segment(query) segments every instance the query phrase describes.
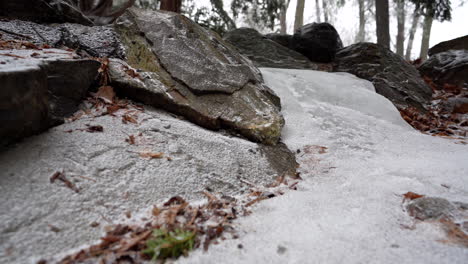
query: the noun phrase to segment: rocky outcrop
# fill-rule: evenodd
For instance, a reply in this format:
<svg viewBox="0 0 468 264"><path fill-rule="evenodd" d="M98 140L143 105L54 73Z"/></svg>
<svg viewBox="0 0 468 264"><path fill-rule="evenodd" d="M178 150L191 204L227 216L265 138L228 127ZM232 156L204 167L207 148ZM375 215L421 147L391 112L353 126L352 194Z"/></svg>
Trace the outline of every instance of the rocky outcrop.
<svg viewBox="0 0 468 264"><path fill-rule="evenodd" d="M290 48L291 46L293 36L291 35L286 34L270 33L271 34L266 34L265 37L285 47Z"/></svg>
<svg viewBox="0 0 468 264"><path fill-rule="evenodd" d="M301 54L283 46L267 38L254 29L250 28L240 28L227 33L224 37L224 39L237 48L241 54L246 56L258 67L284 68L291 69L317 69L317 66L314 64L307 58Z"/></svg>
<svg viewBox="0 0 468 264"><path fill-rule="evenodd" d="M448 51L451 50L468 50L468 35L466 36L465 36L447 41L442 42L429 49L429 56L435 55L435 54Z"/></svg>
<svg viewBox="0 0 468 264"><path fill-rule="evenodd" d="M312 23L303 26L297 29L293 36L290 46L292 49L302 54L314 62L319 62L326 63L331 62L334 60L337 50L343 47L342 42L338 33L334 27L328 23Z"/></svg>
<svg viewBox="0 0 468 264"><path fill-rule="evenodd" d="M86 25L92 25L93 22L74 7L65 1L45 0L16 0L12 1L0 1L0 17L25 20L41 23L66 23L64 22L76 23Z"/></svg>
<svg viewBox="0 0 468 264"><path fill-rule="evenodd" d="M449 51L437 53L438 54L433 55L421 65L418 68L421 73L421 75L429 77L433 82L441 87L446 84L453 85L459 87L464 87L468 88L468 50L449 50Z"/></svg>
<svg viewBox="0 0 468 264"><path fill-rule="evenodd" d="M430 87L425 83L416 69L402 58L384 47L377 44L369 43L358 43L340 50L336 55L334 71L341 72L348 72L353 74L360 78L371 81L374 85L377 93L381 94L391 101L397 108L402 109L410 107L414 107L421 111L425 112L427 106L430 102L432 92Z"/></svg>
<svg viewBox="0 0 468 264"><path fill-rule="evenodd" d="M112 85L125 95L148 104L160 107L181 115L202 126L211 129L226 129L237 132L252 140L274 145L279 139L284 121L279 111L279 98L264 84L260 73L251 62L242 56L231 46L227 44L216 34L206 30L184 16L175 13L147 11L133 8L117 21L116 28L126 48L129 66L144 72L139 73L142 79L135 78L125 72L128 66L122 61L111 61Z"/></svg>
<svg viewBox="0 0 468 264"><path fill-rule="evenodd" d="M111 26L96 26L90 27L77 24L58 24L44 25L26 21L16 20L10 21L0 21L0 31L4 40L25 40L39 46L46 45L51 47L60 48L64 47L74 49L79 54L95 57L107 57L124 59L125 55L123 47L120 42L117 35Z"/></svg>
<svg viewBox="0 0 468 264"><path fill-rule="evenodd" d="M101 237L103 228L111 224L122 223L127 220L137 224L156 204L167 201L171 197L178 195L189 201L200 201L204 198L201 192L220 193L229 197L249 192L252 184L264 186L275 182L276 177L294 172L297 165L291 152L282 144L268 147L238 138L210 131L150 107L132 108L128 102L128 109L122 109L112 114L86 116L51 129L45 133L28 139L0 154L0 196L1 202L0 227L0 263L36 263L41 259L46 259L48 263L57 263L50 258L68 252L89 243L93 243ZM62 172L70 187L60 180L50 181L55 172ZM121 119L126 115L131 115L137 122L124 124ZM85 129L90 126L102 126L101 132L90 133ZM148 152L163 153L152 159L143 155ZM128 140L132 134L133 141ZM9 253L3 255L10 248Z"/></svg>
<svg viewBox="0 0 468 264"><path fill-rule="evenodd" d="M0 50L0 124L0 146L8 144L21 138L41 132L52 126L63 122L64 118L74 113L81 101L85 96L90 85L97 75L100 62L88 59L80 59L75 53L62 50L50 49L36 50Z"/></svg>

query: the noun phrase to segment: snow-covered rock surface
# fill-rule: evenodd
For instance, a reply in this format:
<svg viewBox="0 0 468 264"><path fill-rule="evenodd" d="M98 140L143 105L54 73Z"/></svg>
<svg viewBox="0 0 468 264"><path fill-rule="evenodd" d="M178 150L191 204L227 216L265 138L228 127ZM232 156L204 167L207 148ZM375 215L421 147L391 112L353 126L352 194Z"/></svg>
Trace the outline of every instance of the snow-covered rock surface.
<svg viewBox="0 0 468 264"><path fill-rule="evenodd" d="M49 259L58 254L71 253L78 247L92 243L101 238L103 227L112 223L120 223L125 219L129 221L140 221L139 213L151 210L152 206L178 194L191 201L201 199L203 190L237 196L250 188L242 180L261 185L272 183L276 177L285 173L282 169L294 171L296 165L293 158L288 160L287 156L294 156L281 145L267 147L238 138L207 130L159 111L147 107L144 112L134 110L120 110L114 114L95 117L84 116L78 120L55 127L40 135L29 138L0 153L0 263L35 263L41 259ZM60 180L52 180L53 173L63 170L65 176L75 187L69 188ZM139 124L121 122L123 114L134 115ZM164 153L162 158L148 159L139 155L147 153ZM102 132L88 133L87 125L102 126ZM130 134L134 137L135 144L131 145L128 141ZM279 156L285 163L277 162ZM74 192L75 188L79 189L78 193Z"/></svg>
<svg viewBox="0 0 468 264"><path fill-rule="evenodd" d="M396 108L385 98L373 92L370 83L348 75L300 70L262 69L266 83L281 97L286 124L283 133L283 141L293 150L301 150L297 156L303 181L297 191L291 191L283 196L262 202L256 206L252 215L240 220L238 228L244 233L238 240L228 240L210 248L209 252L196 251L187 258L180 259L178 263L466 263L468 259L468 249L437 241L445 239L445 234L436 224L418 223L412 228L414 221L406 212L402 203L402 194L410 191L427 195L442 197L452 201L468 202L468 146L452 140L428 136L412 129L401 118Z"/></svg>

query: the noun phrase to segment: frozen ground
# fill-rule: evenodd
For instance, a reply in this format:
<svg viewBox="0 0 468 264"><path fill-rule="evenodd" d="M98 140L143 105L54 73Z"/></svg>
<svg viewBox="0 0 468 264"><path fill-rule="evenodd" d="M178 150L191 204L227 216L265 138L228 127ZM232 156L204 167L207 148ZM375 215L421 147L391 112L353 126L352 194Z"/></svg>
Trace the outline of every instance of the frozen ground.
<svg viewBox="0 0 468 264"><path fill-rule="evenodd" d="M468 263L468 249L438 242L446 236L436 224L416 223L415 229L407 228L415 223L404 210L401 195L409 191L446 198L452 201L468 202L468 146L455 141L426 135L412 129L401 118L398 112L388 100L373 92L373 86L350 75L296 70L262 69L266 83L281 96L286 123L283 133L283 141L293 150L301 150L298 155L303 179L298 191L291 191L283 196L265 201L257 205L252 215L239 221L239 229L244 233L238 240L228 240L210 248L207 253L199 250L184 259L180 259L179 263L414 263Z"/></svg>

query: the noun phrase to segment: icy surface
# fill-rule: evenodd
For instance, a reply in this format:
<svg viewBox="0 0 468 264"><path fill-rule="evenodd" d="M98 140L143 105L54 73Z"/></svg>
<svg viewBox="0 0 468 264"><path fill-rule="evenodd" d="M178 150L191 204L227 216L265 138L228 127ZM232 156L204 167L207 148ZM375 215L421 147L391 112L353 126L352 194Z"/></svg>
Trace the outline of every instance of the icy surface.
<svg viewBox="0 0 468 264"><path fill-rule="evenodd" d="M283 196L262 202L255 207L252 215L239 221L239 229L244 233L238 240L228 240L210 248L209 252L197 251L178 263L468 263L468 249L438 242L446 236L436 224L418 223L415 229L410 228L414 223L402 206L402 194L409 191L464 202L468 202L468 147L450 140L424 135L410 128L400 117L395 107L383 97L370 91L368 83L350 76L302 70L262 69L266 83L281 97L286 124L283 133L283 140L293 150L299 149L298 159L304 180L297 191L291 191ZM320 154L320 148L313 145L328 147L327 153Z"/></svg>
<svg viewBox="0 0 468 264"><path fill-rule="evenodd" d="M138 124L122 123L122 115L131 110L120 110L112 116L84 117L73 122L58 126L38 136L29 138L0 153L0 263L34 263L43 258L47 259L58 254L71 253L78 247L94 242L101 237L103 227L112 223L120 223L127 213L132 213L129 220L138 221L138 213L148 211L154 205L176 195L192 200L202 199L201 191L208 190L236 196L250 188L241 179L261 185L271 184L278 175L261 146L249 141L203 129L184 120L180 120L163 112L148 108L136 116ZM51 182L51 176L58 171L63 171L66 177L80 190L76 193L59 181ZM138 155L145 152L164 153L164 158L149 160ZM90 133L85 131L88 125L99 125L103 127L103 133ZM132 145L126 142L130 135L134 135L136 143ZM99 227L91 226L95 221Z"/></svg>

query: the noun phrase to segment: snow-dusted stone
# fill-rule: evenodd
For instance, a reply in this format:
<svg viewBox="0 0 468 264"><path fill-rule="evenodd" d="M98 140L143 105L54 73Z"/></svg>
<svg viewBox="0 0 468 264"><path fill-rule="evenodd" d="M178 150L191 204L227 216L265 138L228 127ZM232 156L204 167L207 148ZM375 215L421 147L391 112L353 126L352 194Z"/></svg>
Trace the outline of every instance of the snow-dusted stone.
<svg viewBox="0 0 468 264"><path fill-rule="evenodd" d="M54 125L63 122L63 118L73 114L86 94L89 86L95 79L100 63L96 61L87 59L76 59L76 54L67 51L54 49L45 49L43 50L0 50L0 124L0 146L10 143L18 139L38 133Z"/></svg>
<svg viewBox="0 0 468 264"><path fill-rule="evenodd" d="M445 84L449 84L454 85L460 87L464 87L468 88L468 50L449 50L449 51L437 53L438 54L433 55L427 60L418 68L422 75L428 77L437 84L442 86Z"/></svg>
<svg viewBox="0 0 468 264"><path fill-rule="evenodd" d="M443 217L452 217L456 210L456 206L449 201L445 199L436 197L422 197L424 198L419 198L412 201L407 207L409 214L419 220L434 220L439 219Z"/></svg>
<svg viewBox="0 0 468 264"><path fill-rule="evenodd" d="M16 0L12 1L6 0L4 1L0 1L0 16L2 17L25 20L34 21L40 23L65 23L63 22L79 23L85 25L91 25L94 23L66 1L48 0Z"/></svg>
<svg viewBox="0 0 468 264"><path fill-rule="evenodd" d="M357 43L342 49L336 54L336 58L334 71L339 72L349 72L361 78L371 81L374 85L377 93L381 94L391 101L398 108L403 109L411 106L426 112L426 108L431 99L432 91L430 87L425 83L416 69L402 58L381 45L370 43Z"/></svg>
<svg viewBox="0 0 468 264"><path fill-rule="evenodd" d="M293 154L282 144L267 146L207 130L188 122L151 108L147 108L136 117L138 124L124 124L121 117L126 110L115 111L114 116L85 117L53 128L38 136L32 137L0 154L0 241L0 263L36 263L40 259L76 251L76 247L96 242L101 236L103 228L111 223L121 223L126 219L135 223L156 204L178 195L192 201L204 200L202 191L235 195L249 190L248 182L261 186L272 183L277 176L294 172L297 165ZM66 187L62 181L49 182L55 172L63 170L65 176L76 188L78 192ZM139 157L141 152L164 153L162 159L150 159ZM103 127L102 133L91 133L84 131L88 125L99 125ZM129 135L135 135L135 145L127 143Z"/></svg>
<svg viewBox="0 0 468 264"><path fill-rule="evenodd" d="M254 29L250 28L241 28L228 32L224 37L224 39L236 47L239 51L241 53L246 56L258 67L284 68L293 69L318 69L317 65L312 63L310 60L303 55L295 51L285 47L267 38Z"/></svg>
<svg viewBox="0 0 468 264"><path fill-rule="evenodd" d="M79 53L96 57L104 57L125 59L124 50L112 26L93 26L93 27L70 23L45 25L27 21L15 20L9 21L0 21L0 28L20 35L11 34L1 31L3 40L15 39L20 40L25 40L22 36L26 36L30 38L26 40L37 45L47 45L51 47L60 48L65 47L74 49Z"/></svg>
<svg viewBox="0 0 468 264"><path fill-rule="evenodd" d="M252 140L275 145L279 139L284 120L279 111L280 106L279 99L269 88L264 85L259 71L249 60L241 55L230 45L213 32L206 30L182 15L169 12L147 11L133 8L117 21L116 27L126 48L128 65L148 73L142 73L143 79L134 87L125 78L115 79L113 85L119 86L126 96L157 106L182 115L202 126L212 129L224 128L235 131Z"/></svg>
<svg viewBox="0 0 468 264"><path fill-rule="evenodd" d="M294 34L291 43L291 48L296 51L302 54L314 62L328 63L334 61L336 52L343 47L341 39L335 28L330 23L310 23L298 28Z"/></svg>
<svg viewBox="0 0 468 264"><path fill-rule="evenodd" d="M454 39L442 42L429 49L429 56L435 55L435 54L448 51L451 50L468 50L468 35Z"/></svg>

